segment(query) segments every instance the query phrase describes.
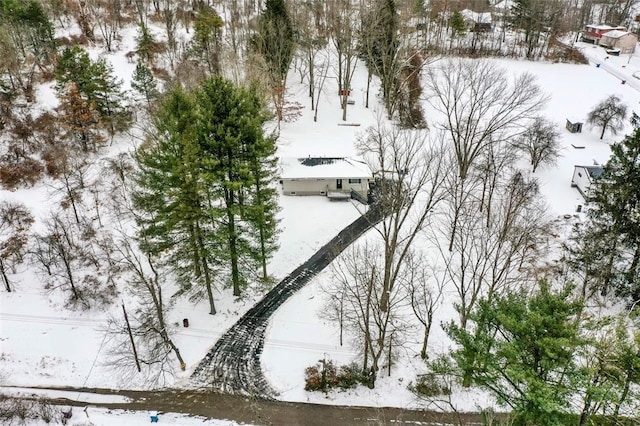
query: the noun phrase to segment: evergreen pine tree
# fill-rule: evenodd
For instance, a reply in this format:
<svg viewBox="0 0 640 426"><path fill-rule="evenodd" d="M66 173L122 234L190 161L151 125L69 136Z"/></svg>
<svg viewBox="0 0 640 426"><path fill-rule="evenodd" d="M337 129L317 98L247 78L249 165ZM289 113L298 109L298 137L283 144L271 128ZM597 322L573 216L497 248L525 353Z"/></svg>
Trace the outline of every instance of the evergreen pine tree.
<svg viewBox="0 0 640 426"><path fill-rule="evenodd" d="M576 317L581 310L581 305L570 298L572 289L568 287L560 291L554 291L548 283L540 282L540 288L532 293L530 289L522 289L491 300L482 299L470 318L476 323L475 331L468 330L451 323L447 331L449 335L460 347L452 355L468 384L475 384L491 392L501 404L513 410L517 423L522 425L561 424L562 414L570 411L571 393L573 389L572 377L578 373L573 353L583 343L579 337Z"/></svg>
<svg viewBox="0 0 640 426"><path fill-rule="evenodd" d="M286 79L289 67L293 58L295 44L293 26L284 0L266 0L265 5L265 9L259 19L258 28L258 32L252 40L254 48L262 55L267 65L268 71L275 84L282 85Z"/></svg>
<svg viewBox="0 0 640 426"><path fill-rule="evenodd" d="M214 233L208 201L210 183L203 180L201 156L196 137L196 109L192 95L185 93L178 88L172 91L160 107L153 121L155 132L147 145L142 147L137 154L139 169L136 175L137 189L132 198L139 213L138 218L140 245L143 250L153 256L167 252L184 290L199 294L204 286L210 307L210 313L215 315L216 311L213 295L213 279L218 259L214 258L214 245L210 238ZM192 288L193 282L203 287Z"/></svg>
<svg viewBox="0 0 640 426"><path fill-rule="evenodd" d="M144 60L147 63L153 63L156 51L156 42L152 34L144 23L139 24L139 30L138 34L136 38L136 52L140 58Z"/></svg>
<svg viewBox="0 0 640 426"><path fill-rule="evenodd" d="M459 11L455 11L452 15L449 22L452 32L452 38L456 38L461 36L465 34L466 30L464 19Z"/></svg>
<svg viewBox="0 0 640 426"><path fill-rule="evenodd" d="M275 142L273 137L259 138L254 145L248 147L247 154L249 166L251 170L253 181L252 186L248 190L248 198L245 209L246 218L252 228L256 233L257 242L256 258L262 270L262 280L268 280L267 262L277 247L277 220L276 215L279 209L277 202L277 192L274 185L277 161L275 154Z"/></svg>
<svg viewBox="0 0 640 426"><path fill-rule="evenodd" d="M143 96L147 103L148 108L151 109L152 103L157 97L159 93L157 87L157 82L151 70L143 62L138 62L131 81L131 87L141 95Z"/></svg>
<svg viewBox="0 0 640 426"><path fill-rule="evenodd" d="M275 232L275 211L273 207L275 192L269 191L268 186L273 179L273 171L269 166L274 150L274 138L264 138L262 127L266 119L263 103L256 89L235 88L232 83L218 76L205 81L197 92L198 113L198 137L204 160L203 172L213 177L215 195L222 200L219 216L225 225L217 230L220 240L225 246L224 252L229 263L234 295L239 296L247 278L242 272L254 270L255 260L268 255L273 251L269 247ZM261 241L260 247L265 249L256 251L255 240ZM251 229L262 232L262 239Z"/></svg>
<svg viewBox="0 0 640 426"><path fill-rule="evenodd" d="M96 152L98 147L104 142L104 138L99 131L100 117L98 113L91 102L84 99L75 83L71 82L66 85L65 89L60 98L60 105L58 109L61 126L66 132L66 138L71 141L85 153L89 151Z"/></svg>
<svg viewBox="0 0 640 426"><path fill-rule="evenodd" d="M128 124L128 113L122 105L123 94L121 88L122 82L115 77L112 67L103 58L93 62L86 51L80 47L76 46L70 48L65 48L60 57L55 71L58 91L62 91L67 83L72 82L76 84L80 92L87 101L92 102L102 118L109 126L111 133L124 127Z"/></svg>
<svg viewBox="0 0 640 426"><path fill-rule="evenodd" d="M594 188L591 201L594 208L589 210L589 215L592 223L600 229L612 235L618 242L617 250L620 258L611 265L614 270L616 286L619 294L628 298L632 302L640 299L640 184L640 128L635 128L633 133L625 137L622 142L611 144L611 150L612 154Z"/></svg>
<svg viewBox="0 0 640 426"><path fill-rule="evenodd" d="M256 90L239 88L218 76L206 81L191 94L178 89L171 92L154 117L154 134L138 154L139 171L136 178L138 189L133 197L140 213L140 237L144 251L154 255L167 252L186 291L192 282L205 284L213 314L215 310L211 290L213 277L226 263L234 293L237 297L250 275L261 266L266 276L266 260L275 248L277 206L273 187L275 138L264 136L262 127L266 119L263 102Z"/></svg>
<svg viewBox="0 0 640 426"><path fill-rule="evenodd" d="M194 35L192 39L192 46L191 51L193 55L206 65L209 75L218 75L221 73L220 64L220 55L223 21L213 8L204 5L198 12L194 25Z"/></svg>
<svg viewBox="0 0 640 426"><path fill-rule="evenodd" d="M372 8L364 17L362 26L366 31L362 38L360 49L371 72L380 78L384 103L389 115L393 114L395 98L398 91L401 62L398 57L400 45L399 30L400 24L395 0L376 0Z"/></svg>

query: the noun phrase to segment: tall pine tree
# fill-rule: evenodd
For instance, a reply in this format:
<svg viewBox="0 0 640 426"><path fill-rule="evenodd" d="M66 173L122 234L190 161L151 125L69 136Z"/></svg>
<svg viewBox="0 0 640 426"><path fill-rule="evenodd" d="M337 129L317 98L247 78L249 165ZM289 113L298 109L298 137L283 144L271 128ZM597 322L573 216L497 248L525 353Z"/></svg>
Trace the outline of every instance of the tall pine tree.
<svg viewBox="0 0 640 426"><path fill-rule="evenodd" d="M214 233L208 197L209 184L201 172L202 161L196 137L195 115L196 109L193 96L178 88L172 91L160 107L153 120L154 132L147 144L138 151L137 158L139 167L136 176L137 189L132 198L139 213L138 218L140 245L143 250L154 257L169 252L169 260L177 272L184 291L192 290L192 283L201 284L206 292L212 315L216 313L213 294L214 265L218 265L218 259L214 257L213 243L210 238ZM201 294L200 288L195 288L195 294Z"/></svg>
<svg viewBox="0 0 640 426"><path fill-rule="evenodd" d="M284 0L266 0L265 9L258 19L258 29L251 39L251 48L263 58L266 68L265 74L273 99L279 122L284 116L284 98L287 74L292 61L295 48L295 42L293 24Z"/></svg>
<svg viewBox="0 0 640 426"><path fill-rule="evenodd" d="M252 271L257 259L262 266L264 276L266 258L273 252L276 226L274 200L275 192L268 187L274 178L273 169L274 138L264 136L262 127L267 118L261 97L255 88L247 89L234 87L232 83L220 77L215 77L204 82L196 95L199 110L198 119L198 136L204 159L203 172L213 176L215 196L222 201L219 215L225 226L218 228L218 234L226 249L223 253L229 263L233 294L239 297L242 287L247 283L247 277L242 275L242 271ZM260 249L255 248L258 240Z"/></svg>
<svg viewBox="0 0 640 426"><path fill-rule="evenodd" d="M105 123L109 125L109 129L112 134L117 130L124 128L128 125L128 114L122 104L123 94L121 87L122 82L115 77L112 67L103 58L93 62L86 51L78 46L70 48L65 48L60 57L55 71L58 91L63 90L66 84L72 82L76 84L80 92L86 100L92 103Z"/></svg>
<svg viewBox="0 0 640 426"><path fill-rule="evenodd" d="M175 269L179 271L185 290L193 282L204 284L211 306L211 313L215 312L211 288L214 275L227 269L234 295L239 296L243 287L262 267L262 278L266 277L266 262L276 248L277 203L273 182L275 178L275 138L264 134L263 125L267 118L262 99L256 89L239 88L219 76L205 81L191 93L176 89L170 93L154 117L155 132L139 153L138 189L134 198L141 213L140 226L142 247L151 254L169 253Z"/></svg>
<svg viewBox="0 0 640 426"><path fill-rule="evenodd" d="M627 297L633 302L640 299L640 184L640 127L636 127L631 135L626 136L621 142L612 144L611 149L612 154L595 186L591 202L594 208L589 210L589 215L593 225L610 234L617 242L618 259L610 265L618 293L622 296Z"/></svg>

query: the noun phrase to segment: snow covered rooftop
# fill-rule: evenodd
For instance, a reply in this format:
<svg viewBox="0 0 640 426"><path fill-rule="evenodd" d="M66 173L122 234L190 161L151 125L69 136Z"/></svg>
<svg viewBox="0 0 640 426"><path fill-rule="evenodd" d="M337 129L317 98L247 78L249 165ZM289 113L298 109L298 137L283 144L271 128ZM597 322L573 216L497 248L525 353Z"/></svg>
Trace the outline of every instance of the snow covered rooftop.
<svg viewBox="0 0 640 426"><path fill-rule="evenodd" d="M616 39L620 38L628 34L631 34L627 31L616 30L612 30L603 35L603 37L606 37Z"/></svg>
<svg viewBox="0 0 640 426"><path fill-rule="evenodd" d="M603 167L600 165L593 165L585 166L577 165L574 167L583 168L589 173L589 175L594 179L599 177L603 172Z"/></svg>
<svg viewBox="0 0 640 426"><path fill-rule="evenodd" d="M514 0L503 0L493 5L494 9L503 10L503 11L510 10L514 4Z"/></svg>
<svg viewBox="0 0 640 426"><path fill-rule="evenodd" d="M478 23L492 23L491 13L487 12L481 13L473 11L469 9L465 9L459 12L465 20L469 20Z"/></svg>
<svg viewBox="0 0 640 426"><path fill-rule="evenodd" d="M281 158L280 164L282 172L281 179L294 179L345 178L372 178L372 173L367 164L361 159L353 157L309 157L305 158Z"/></svg>
<svg viewBox="0 0 640 426"><path fill-rule="evenodd" d="M594 29L599 30L618 30L625 27L614 27L609 25L601 24L589 24L591 25L586 25L586 28Z"/></svg>

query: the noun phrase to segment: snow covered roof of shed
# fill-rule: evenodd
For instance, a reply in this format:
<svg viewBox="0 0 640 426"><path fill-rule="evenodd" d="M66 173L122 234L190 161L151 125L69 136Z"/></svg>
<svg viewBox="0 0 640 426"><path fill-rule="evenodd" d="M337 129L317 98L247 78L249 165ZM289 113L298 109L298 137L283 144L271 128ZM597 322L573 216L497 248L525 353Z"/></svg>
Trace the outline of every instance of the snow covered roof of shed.
<svg viewBox="0 0 640 426"><path fill-rule="evenodd" d="M496 9L508 10L511 9L514 4L514 1L512 0L502 0L494 5L493 7Z"/></svg>
<svg viewBox="0 0 640 426"><path fill-rule="evenodd" d="M587 27L585 28L590 28L598 30L612 30L616 29L617 30L625 27L619 27L621 26L616 27L604 24L589 24L585 26Z"/></svg>
<svg viewBox="0 0 640 426"><path fill-rule="evenodd" d="M368 179L372 178L372 173L367 164L362 159L354 157L309 157L305 158L281 158L280 163L282 172L280 177L283 179L344 179L355 178Z"/></svg>
<svg viewBox="0 0 640 426"><path fill-rule="evenodd" d="M578 168L582 168L586 170L590 177L594 178L595 179L599 177L603 172L603 167L599 165L595 165L585 166L577 165L574 167Z"/></svg>
<svg viewBox="0 0 640 426"><path fill-rule="evenodd" d="M632 34L631 33L627 31L616 30L612 30L608 32L604 34L603 33L603 37L611 38L616 39L620 38L628 34Z"/></svg>
<svg viewBox="0 0 640 426"><path fill-rule="evenodd" d="M469 20L478 23L492 23L491 13L487 12L481 13L473 11L469 9L463 9L460 13L465 20Z"/></svg>

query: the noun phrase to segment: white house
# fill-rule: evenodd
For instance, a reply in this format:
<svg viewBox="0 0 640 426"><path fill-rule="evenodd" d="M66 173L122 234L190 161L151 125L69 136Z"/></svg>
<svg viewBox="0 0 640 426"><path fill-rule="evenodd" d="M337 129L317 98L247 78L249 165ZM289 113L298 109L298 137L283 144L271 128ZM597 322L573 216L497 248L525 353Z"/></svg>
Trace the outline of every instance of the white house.
<svg viewBox="0 0 640 426"><path fill-rule="evenodd" d="M305 158L280 158L281 172L280 179L284 195L323 195L333 199L350 199L353 190L366 201L369 191L369 184L374 181L373 175L367 164L361 159L353 157L309 157Z"/></svg>
<svg viewBox="0 0 640 426"><path fill-rule="evenodd" d="M601 165L585 166L575 165L573 176L571 183L571 187L576 187L586 201L590 196L591 187L595 181L602 173L603 169Z"/></svg>
<svg viewBox="0 0 640 426"><path fill-rule="evenodd" d="M601 36L599 44L604 47L620 49L620 53L626 54L629 53L634 53L639 38L634 34L626 31L618 30L612 30L605 33Z"/></svg>

